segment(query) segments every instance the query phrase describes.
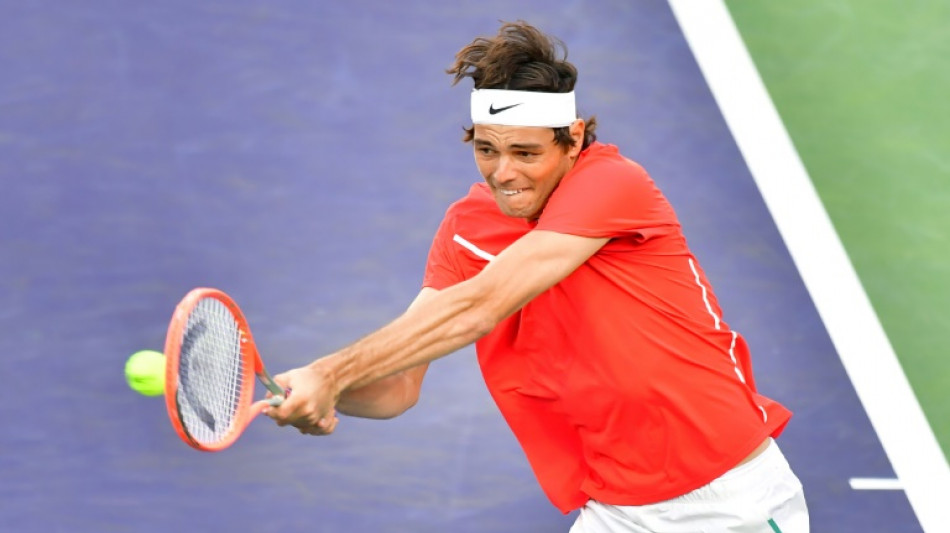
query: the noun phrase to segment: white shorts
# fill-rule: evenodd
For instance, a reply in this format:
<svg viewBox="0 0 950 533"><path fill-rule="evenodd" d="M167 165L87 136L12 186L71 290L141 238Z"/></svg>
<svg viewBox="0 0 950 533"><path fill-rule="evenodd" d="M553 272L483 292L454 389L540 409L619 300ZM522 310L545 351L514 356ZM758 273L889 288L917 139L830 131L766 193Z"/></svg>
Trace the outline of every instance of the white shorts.
<svg viewBox="0 0 950 533"><path fill-rule="evenodd" d="M614 506L591 500L583 507L569 533L807 533L809 529L809 517L801 483L792 471L776 443L771 442L764 452L754 459L731 470L709 484L677 498L653 504L638 506Z"/></svg>

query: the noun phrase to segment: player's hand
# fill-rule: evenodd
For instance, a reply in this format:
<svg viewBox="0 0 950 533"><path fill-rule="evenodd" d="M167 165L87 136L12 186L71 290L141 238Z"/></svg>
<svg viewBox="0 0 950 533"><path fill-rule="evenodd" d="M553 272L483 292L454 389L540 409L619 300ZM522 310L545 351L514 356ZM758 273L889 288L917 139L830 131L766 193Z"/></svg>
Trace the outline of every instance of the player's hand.
<svg viewBox="0 0 950 533"><path fill-rule="evenodd" d="M274 376L274 380L281 386L292 391L281 405L274 407L263 405L263 412L281 426L290 425L297 428L302 434L313 435L330 435L335 429L338 422L335 409L337 395L332 378L320 365L309 365Z"/></svg>

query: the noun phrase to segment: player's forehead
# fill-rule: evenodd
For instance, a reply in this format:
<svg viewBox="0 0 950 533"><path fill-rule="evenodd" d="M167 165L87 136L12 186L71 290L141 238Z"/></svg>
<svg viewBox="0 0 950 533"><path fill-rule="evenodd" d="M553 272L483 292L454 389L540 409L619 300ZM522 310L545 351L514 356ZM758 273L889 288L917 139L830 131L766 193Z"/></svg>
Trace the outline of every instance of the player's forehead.
<svg viewBox="0 0 950 533"><path fill-rule="evenodd" d="M532 127L478 124L474 126L472 143L476 146L490 146L498 149L507 148L518 148L533 147L540 148L550 146L554 141L554 133L552 129L547 127Z"/></svg>

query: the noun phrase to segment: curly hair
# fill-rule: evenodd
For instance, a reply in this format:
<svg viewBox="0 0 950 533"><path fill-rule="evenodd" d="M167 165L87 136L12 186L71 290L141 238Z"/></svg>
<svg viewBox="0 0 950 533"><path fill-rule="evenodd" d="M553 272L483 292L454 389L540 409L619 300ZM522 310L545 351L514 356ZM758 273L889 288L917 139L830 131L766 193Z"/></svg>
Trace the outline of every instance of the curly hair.
<svg viewBox="0 0 950 533"><path fill-rule="evenodd" d="M578 76L576 67L567 60L567 48L562 40L547 35L524 21L503 23L497 34L491 37L478 37L456 54L454 63L446 72L454 77L453 86L466 77L473 79L475 89L499 89L562 93L573 91ZM596 118L592 116L585 121L585 131L582 148L586 148L596 140ZM554 128L555 142L565 148L575 144L569 133L569 127ZM474 128L465 128L464 142L469 142L473 139Z"/></svg>

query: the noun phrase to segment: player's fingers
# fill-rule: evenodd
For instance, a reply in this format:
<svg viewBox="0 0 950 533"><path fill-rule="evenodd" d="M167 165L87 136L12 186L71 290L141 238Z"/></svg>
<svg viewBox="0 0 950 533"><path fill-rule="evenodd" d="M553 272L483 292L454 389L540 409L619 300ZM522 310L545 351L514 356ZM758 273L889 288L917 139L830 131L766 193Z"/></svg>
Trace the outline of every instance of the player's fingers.
<svg viewBox="0 0 950 533"><path fill-rule="evenodd" d="M267 396L271 403L263 409L263 413L273 419L280 426L285 426L299 418L298 412L304 399L301 395L297 395L287 394L282 401L274 405L272 399L274 395L268 391ZM282 388L289 391L293 379L291 371L273 376L274 381Z"/></svg>
<svg viewBox="0 0 950 533"><path fill-rule="evenodd" d="M267 399L258 401L251 405L250 410L253 413L261 412L266 413L268 408L272 406L270 404Z"/></svg>
<svg viewBox="0 0 950 533"><path fill-rule="evenodd" d="M333 434L338 423L338 419L336 417L324 424L322 423L317 425L298 428L301 434L316 436L321 436Z"/></svg>
<svg viewBox="0 0 950 533"><path fill-rule="evenodd" d="M333 426L334 428L338 420L335 410L331 410L331 412L326 416L320 419L317 424L319 428L320 427L325 429Z"/></svg>
<svg viewBox="0 0 950 533"><path fill-rule="evenodd" d="M301 425L298 418L294 415L293 411L286 411L285 407L282 405L280 406L268 406L264 411L264 413L276 422L278 426L284 427L282 426L292 425L296 426Z"/></svg>
<svg viewBox="0 0 950 533"><path fill-rule="evenodd" d="M263 403L262 412L267 416L271 418L280 426L284 426L290 423L296 418L295 413L297 409L293 401L287 398L275 406L273 403L273 395L269 395L269 398L256 403L259 404Z"/></svg>
<svg viewBox="0 0 950 533"><path fill-rule="evenodd" d="M291 423L295 427L299 429L306 429L315 427L319 428L327 425L322 423L324 419L315 414L311 414L311 415L298 418Z"/></svg>
<svg viewBox="0 0 950 533"><path fill-rule="evenodd" d="M300 418L291 424L298 429L301 433L315 435L328 434L333 431L338 421L335 410L331 409L329 413L321 418L316 415Z"/></svg>

